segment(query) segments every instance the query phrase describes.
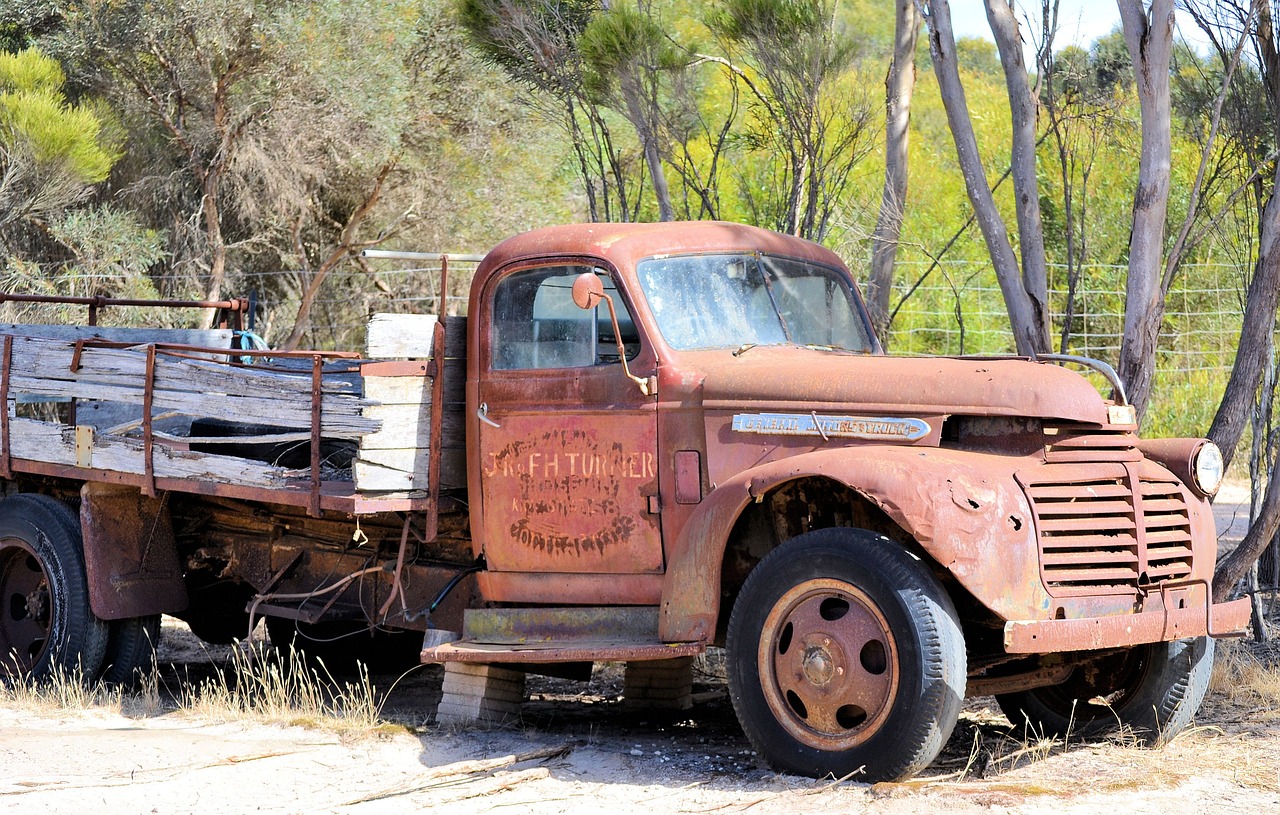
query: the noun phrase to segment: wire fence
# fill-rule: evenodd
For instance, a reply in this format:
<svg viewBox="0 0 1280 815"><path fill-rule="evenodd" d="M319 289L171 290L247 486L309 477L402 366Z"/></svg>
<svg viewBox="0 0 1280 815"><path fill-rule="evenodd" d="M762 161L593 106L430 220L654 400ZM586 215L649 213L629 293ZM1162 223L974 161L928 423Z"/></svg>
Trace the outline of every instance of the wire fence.
<svg viewBox="0 0 1280 815"><path fill-rule="evenodd" d="M912 284L925 274L928 263L900 265L898 279L907 281L895 293L896 314L891 328L890 347L894 353L968 354L1012 353L1014 345L1003 297L990 265L973 262L943 262L903 300ZM1242 315L1243 291L1239 268L1222 264L1205 264L1184 268L1168 294L1156 367L1169 373L1224 373L1230 370L1235 354ZM1125 266L1096 265L1085 268L1070 296L1064 267L1051 267L1050 300L1055 350L1116 362L1123 337ZM1065 348L1061 347L1069 307L1071 312Z"/></svg>
<svg viewBox="0 0 1280 815"><path fill-rule="evenodd" d="M888 346L892 352L907 354L1012 354L1014 345L1003 298L990 263L946 261L931 269L927 262L900 262L897 272L898 283L890 304L894 314ZM1243 307L1243 275L1238 267L1220 264L1185 266L1168 294L1157 367L1163 372L1185 374L1213 374L1229 372L1235 353ZM399 267L394 261L374 261L362 269L353 265L328 277L313 303L306 343L318 348L358 349L363 345L365 325L370 314L382 312L439 313L441 265L432 262ZM1050 267L1050 298L1055 350L1116 362L1123 335L1125 266L1093 265L1085 268L1070 295L1063 266ZM272 341L288 335L297 314L304 276L293 270L241 274L239 295L256 292L256 331ZM450 263L450 283L445 305L448 314L465 313L474 262ZM58 294L90 294L118 279L67 272L58 277ZM6 303L0 311L0 319L9 321L77 319L75 315L56 314L33 307ZM178 282L156 279L156 288L177 297ZM125 315L103 314L104 323L126 319ZM1071 310L1065 348L1058 348Z"/></svg>

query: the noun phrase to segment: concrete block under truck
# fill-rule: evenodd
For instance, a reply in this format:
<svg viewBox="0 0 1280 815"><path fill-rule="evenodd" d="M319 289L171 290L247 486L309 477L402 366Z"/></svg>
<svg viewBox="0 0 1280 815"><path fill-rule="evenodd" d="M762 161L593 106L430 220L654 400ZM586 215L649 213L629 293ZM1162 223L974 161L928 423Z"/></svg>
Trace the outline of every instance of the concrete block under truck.
<svg viewBox="0 0 1280 815"><path fill-rule="evenodd" d="M519 710L524 672L627 662L627 696L678 707L687 703L690 657L723 644L732 702L748 739L771 766L790 773L890 779L926 768L949 738L965 695L994 695L1012 721L1045 732L1093 732L1121 724L1152 741L1189 724L1207 689L1215 637L1239 634L1248 623L1248 601L1216 603L1209 590L1217 540L1208 502L1222 478L1220 453L1204 439L1140 440L1121 382L1106 365L1086 358L893 358L880 352L852 277L836 255L810 242L732 223L555 226L508 239L489 252L474 275L467 317L375 316L365 354L233 350L234 332L171 337L140 330L4 325L0 436L0 644L11 670L42 676L58 666L120 682L149 662L159 614L177 615L210 642L243 637L253 617L265 617L272 637L369 657L446 663L444 719L486 718ZM1106 382L1109 400L1075 369L1084 367Z"/></svg>

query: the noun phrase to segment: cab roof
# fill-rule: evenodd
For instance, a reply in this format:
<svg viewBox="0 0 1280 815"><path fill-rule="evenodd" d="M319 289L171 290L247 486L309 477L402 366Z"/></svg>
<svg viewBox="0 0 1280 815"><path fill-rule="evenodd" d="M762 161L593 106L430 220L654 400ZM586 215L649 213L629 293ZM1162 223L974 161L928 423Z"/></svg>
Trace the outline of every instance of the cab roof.
<svg viewBox="0 0 1280 815"><path fill-rule="evenodd" d="M591 256L605 258L619 268L627 268L644 259L658 255L692 254L731 251L746 251L787 256L845 269L843 261L833 252L810 241L756 227L722 221L678 221L659 223L589 223L564 225L541 228L506 239L491 250L478 267L476 274L477 289L482 288L483 280L510 263L539 257L574 256Z"/></svg>

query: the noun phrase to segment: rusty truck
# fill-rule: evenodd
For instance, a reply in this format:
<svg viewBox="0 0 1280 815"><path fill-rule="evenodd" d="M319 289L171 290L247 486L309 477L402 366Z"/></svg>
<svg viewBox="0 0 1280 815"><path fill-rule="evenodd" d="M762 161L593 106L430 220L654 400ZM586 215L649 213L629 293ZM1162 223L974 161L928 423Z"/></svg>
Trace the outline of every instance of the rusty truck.
<svg viewBox="0 0 1280 815"><path fill-rule="evenodd" d="M1248 603L1211 595L1216 539L1209 501L1223 478L1221 453L1206 439L1142 440L1122 383L1105 363L1079 357L892 357L881 352L851 273L833 252L804 240L729 222L572 225L540 229L502 241L476 267L465 316L376 316L360 354L242 350L224 334L5 324L0 349L0 481L0 645L10 671L42 676L60 668L119 682L150 661L160 614L178 616L206 640L228 642L265 617L272 639L294 639L316 649L442 663L453 715L481 717L519 705L522 673L620 661L650 681L627 682L627 692L681 704L681 666L710 647L723 647L730 698L747 738L773 768L813 776L900 778L926 768L949 738L965 696L993 695L1012 721L1041 733L1125 726L1153 741L1189 724L1206 691L1215 637L1239 634L1248 623ZM117 302L71 298L101 312Z"/></svg>

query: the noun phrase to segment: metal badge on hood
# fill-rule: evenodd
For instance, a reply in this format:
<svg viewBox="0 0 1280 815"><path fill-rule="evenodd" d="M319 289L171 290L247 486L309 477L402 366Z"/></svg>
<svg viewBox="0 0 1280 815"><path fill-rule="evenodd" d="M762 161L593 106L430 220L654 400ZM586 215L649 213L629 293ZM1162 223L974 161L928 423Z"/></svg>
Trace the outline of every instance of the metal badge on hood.
<svg viewBox="0 0 1280 815"><path fill-rule="evenodd" d="M737 432L772 435L818 436L824 438L847 438L894 441L915 441L927 435L931 429L925 421L913 418L837 416L818 416L814 414L793 414L757 413L753 414L736 414L733 419L732 429Z"/></svg>

